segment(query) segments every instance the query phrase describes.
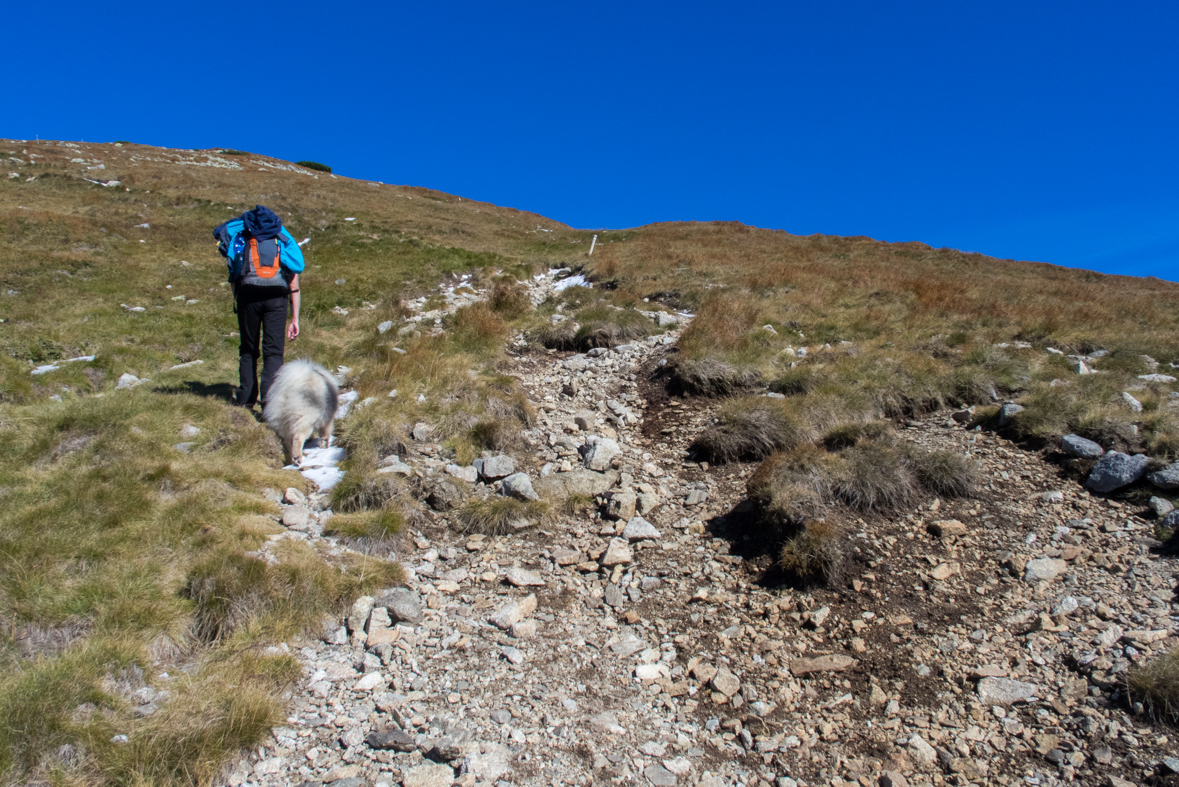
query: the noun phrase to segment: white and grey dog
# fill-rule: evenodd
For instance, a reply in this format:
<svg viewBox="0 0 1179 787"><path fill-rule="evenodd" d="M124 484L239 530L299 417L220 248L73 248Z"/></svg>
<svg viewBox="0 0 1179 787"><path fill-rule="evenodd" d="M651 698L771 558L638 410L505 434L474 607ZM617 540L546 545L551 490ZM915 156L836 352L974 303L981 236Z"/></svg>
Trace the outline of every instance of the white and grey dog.
<svg viewBox="0 0 1179 787"><path fill-rule="evenodd" d="M281 440L286 458L296 464L301 464L304 444L313 434L318 434L324 447L330 442L334 418L338 405L338 387L333 376L320 365L308 360L299 359L284 364L276 376L269 390L263 416L268 425L275 431Z"/></svg>

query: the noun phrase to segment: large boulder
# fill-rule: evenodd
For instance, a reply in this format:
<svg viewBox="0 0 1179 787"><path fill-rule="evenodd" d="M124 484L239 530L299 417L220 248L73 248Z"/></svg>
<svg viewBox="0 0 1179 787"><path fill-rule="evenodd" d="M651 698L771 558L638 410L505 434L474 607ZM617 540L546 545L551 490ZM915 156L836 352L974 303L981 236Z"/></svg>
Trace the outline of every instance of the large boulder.
<svg viewBox="0 0 1179 787"><path fill-rule="evenodd" d="M1138 481L1144 474L1150 459L1145 455L1129 455L1114 451L1110 451L1095 464L1086 482L1086 489L1103 494L1111 492Z"/></svg>
<svg viewBox="0 0 1179 787"><path fill-rule="evenodd" d="M1061 439L1061 450L1070 456L1081 458L1099 458L1104 454L1104 450L1098 443L1075 434L1068 434Z"/></svg>

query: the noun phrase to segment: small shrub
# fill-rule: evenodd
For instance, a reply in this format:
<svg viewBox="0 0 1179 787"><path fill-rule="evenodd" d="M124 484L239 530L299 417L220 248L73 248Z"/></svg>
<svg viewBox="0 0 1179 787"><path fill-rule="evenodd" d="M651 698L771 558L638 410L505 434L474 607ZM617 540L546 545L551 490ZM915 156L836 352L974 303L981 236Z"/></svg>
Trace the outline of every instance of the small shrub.
<svg viewBox="0 0 1179 787"><path fill-rule="evenodd" d="M315 161L297 161L296 165L310 169L331 174L333 169L329 166Z"/></svg>
<svg viewBox="0 0 1179 787"><path fill-rule="evenodd" d="M760 372L749 367L739 368L712 357L707 357L699 359L681 358L670 364L671 388L679 392L705 396L720 396L732 394L760 385L762 378Z"/></svg>
<svg viewBox="0 0 1179 787"><path fill-rule="evenodd" d="M246 151L239 150L233 149L221 149L219 152L224 155L239 156L243 156L250 155L250 153Z"/></svg>
<svg viewBox="0 0 1179 787"><path fill-rule="evenodd" d="M481 533L488 535L502 535L516 532L537 524L548 516L549 505L543 501L524 501L509 497L497 497L492 499L471 501L458 511L457 519L461 525L462 532Z"/></svg>
<svg viewBox="0 0 1179 787"><path fill-rule="evenodd" d="M806 582L819 582L830 584L836 579L844 559L842 542L844 537L842 528L832 521L824 519L808 520L800 532L784 544L779 554L779 566Z"/></svg>
<svg viewBox="0 0 1179 787"><path fill-rule="evenodd" d="M1158 720L1170 723L1179 723L1179 647L1174 647L1143 666L1135 666L1128 672L1127 683L1132 700L1141 701L1148 712Z"/></svg>
<svg viewBox="0 0 1179 787"><path fill-rule="evenodd" d="M710 462L721 463L763 459L775 451L789 449L808 437L808 431L796 419L774 400L759 397L730 401L722 407L718 417L718 423L705 430L690 446L692 453Z"/></svg>

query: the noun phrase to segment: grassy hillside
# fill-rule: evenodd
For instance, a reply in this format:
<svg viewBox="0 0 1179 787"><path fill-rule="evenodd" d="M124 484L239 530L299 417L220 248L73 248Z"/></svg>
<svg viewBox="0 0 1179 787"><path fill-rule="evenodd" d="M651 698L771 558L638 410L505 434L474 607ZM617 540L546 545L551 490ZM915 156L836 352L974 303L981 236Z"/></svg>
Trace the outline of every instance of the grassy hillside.
<svg viewBox="0 0 1179 787"><path fill-rule="evenodd" d="M466 462L481 448L513 445L494 424L524 425L531 413L515 382L502 374L503 344L513 329L528 328L536 341L560 348L618 341L637 328L584 292L564 296L583 330L565 337L548 322L554 302L534 312L518 299L512 280L543 268L584 264L614 306L656 302L698 313L667 373L667 383L697 394L734 396L700 450L720 458L775 458L754 481L792 478L791 465L824 450L846 465L848 428L948 406L978 406L973 417L986 424L1000 402L1017 399L1026 406L1009 428L1036 441L1075 431L1114 447L1172 458L1179 443L1169 386L1137 378L1179 359L1179 284L1098 274L861 238L801 237L729 223L668 224L599 233L598 249L587 259L590 234L532 214L417 188L358 181L239 151L175 151L136 145L0 141L0 580L3 674L0 685L0 774L65 774L71 757L86 756L95 783L205 781L226 753L254 742L281 714L280 694L299 671L290 655L266 647L399 576L378 542L414 511L414 490L375 482L375 464L417 419L439 424L446 450ZM277 531L272 490L304 486L300 475L282 470L277 441L253 417L226 404L237 366L236 322L211 228L259 203L274 208L305 247L303 334L287 353L350 368L360 395L380 398L340 429L351 452L349 475L334 499L362 556L340 558L290 543L277 567L248 556ZM401 314L401 304L460 272L498 291L491 303L460 309L440 336L380 335L375 326ZM130 688L168 671L173 700L155 716L137 718L125 698ZM1077 375L1068 356L1098 352L1095 375ZM124 373L149 380L129 390L115 390ZM1133 390L1144 412L1126 409L1123 390ZM782 500L774 489L756 488L754 497ZM786 399L757 397L769 387Z"/></svg>

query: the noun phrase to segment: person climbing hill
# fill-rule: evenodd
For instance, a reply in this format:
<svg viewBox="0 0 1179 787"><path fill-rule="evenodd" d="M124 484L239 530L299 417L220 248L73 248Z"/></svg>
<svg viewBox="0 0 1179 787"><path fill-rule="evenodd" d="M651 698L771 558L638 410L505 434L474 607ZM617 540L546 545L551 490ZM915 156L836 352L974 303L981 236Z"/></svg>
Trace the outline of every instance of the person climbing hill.
<svg viewBox="0 0 1179 787"><path fill-rule="evenodd" d="M234 397L235 404L251 407L260 401L264 407L270 386L283 363L285 339L295 340L300 332L299 319L301 302L299 276L305 266L302 250L292 236L283 226L281 218L267 207L259 205L237 218L216 227L213 234L219 243L218 250L226 258L233 292L240 334L239 376L240 386ZM260 355L263 361L260 385L257 375L257 362ZM288 302L291 310L290 323L286 324Z"/></svg>

